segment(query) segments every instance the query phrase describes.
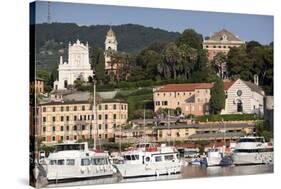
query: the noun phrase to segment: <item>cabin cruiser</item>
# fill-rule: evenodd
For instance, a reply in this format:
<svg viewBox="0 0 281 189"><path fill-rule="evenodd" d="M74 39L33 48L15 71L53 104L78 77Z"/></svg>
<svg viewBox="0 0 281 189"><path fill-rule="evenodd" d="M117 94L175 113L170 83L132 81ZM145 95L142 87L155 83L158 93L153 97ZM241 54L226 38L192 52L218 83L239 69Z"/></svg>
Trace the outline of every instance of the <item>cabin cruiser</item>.
<svg viewBox="0 0 281 189"><path fill-rule="evenodd" d="M219 148L212 148L208 149L206 160L207 166L219 166L223 156L223 154Z"/></svg>
<svg viewBox="0 0 281 189"><path fill-rule="evenodd" d="M260 164L273 163L273 147L268 145L265 141L264 137L248 136L244 136L246 137L241 137L235 147L235 149L232 156L233 161L235 165L256 164Z"/></svg>
<svg viewBox="0 0 281 189"><path fill-rule="evenodd" d="M122 176L124 178L128 178L145 177L152 176L167 175L180 173L183 163L178 157L178 153L176 149L172 147L169 147L163 144L159 147L154 147L147 145L143 145L139 144L137 148L130 151L122 152L122 156L124 160L123 163L115 164L116 167Z"/></svg>
<svg viewBox="0 0 281 189"><path fill-rule="evenodd" d="M47 174L47 178L49 182L55 181L56 182L69 180L95 178L108 176L112 176L115 172L115 168L111 165L108 158L108 154L104 153L97 153L88 149L88 145L85 141L85 143L71 143L59 144L55 146L55 151L48 156L45 167Z"/></svg>

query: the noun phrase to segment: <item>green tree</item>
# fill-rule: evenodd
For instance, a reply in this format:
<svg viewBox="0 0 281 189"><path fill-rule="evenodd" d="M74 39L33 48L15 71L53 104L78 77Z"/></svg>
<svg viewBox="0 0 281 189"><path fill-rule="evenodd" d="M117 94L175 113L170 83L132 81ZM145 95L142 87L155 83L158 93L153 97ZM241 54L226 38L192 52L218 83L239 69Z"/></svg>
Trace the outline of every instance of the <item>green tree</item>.
<svg viewBox="0 0 281 189"><path fill-rule="evenodd" d="M214 58L212 62L212 64L214 67L216 73L218 73L220 78L224 78L224 75L223 70L225 66L226 68L227 62L227 57L224 53L220 52L214 57Z"/></svg>
<svg viewBox="0 0 281 189"><path fill-rule="evenodd" d="M183 44L185 44L195 49L201 49L202 47L203 38L201 34L197 33L195 30L191 29L186 29L176 41L177 46L179 46Z"/></svg>
<svg viewBox="0 0 281 189"><path fill-rule="evenodd" d="M93 51L92 60L92 65L91 63L92 68L94 68L96 75L97 80L101 83L103 83L105 78L105 66L104 53L103 49L99 48L95 48Z"/></svg>
<svg viewBox="0 0 281 189"><path fill-rule="evenodd" d="M214 84L213 88L211 90L211 96L209 104L210 106L210 112L214 114L218 114L220 113L223 108L224 110L225 104L225 100L224 85L222 80L218 78Z"/></svg>

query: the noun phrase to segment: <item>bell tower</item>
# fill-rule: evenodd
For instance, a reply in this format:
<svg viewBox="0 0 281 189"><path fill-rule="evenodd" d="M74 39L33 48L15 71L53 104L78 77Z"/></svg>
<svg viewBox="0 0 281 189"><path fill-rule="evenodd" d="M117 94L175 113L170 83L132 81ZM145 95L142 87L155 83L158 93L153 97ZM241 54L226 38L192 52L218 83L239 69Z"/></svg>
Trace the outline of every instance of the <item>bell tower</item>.
<svg viewBox="0 0 281 189"><path fill-rule="evenodd" d="M111 27L110 28L107 33L105 41L105 55L104 53L105 59L105 70L107 71L112 69L111 58L112 53L117 51L117 48L118 42L117 42L115 34Z"/></svg>

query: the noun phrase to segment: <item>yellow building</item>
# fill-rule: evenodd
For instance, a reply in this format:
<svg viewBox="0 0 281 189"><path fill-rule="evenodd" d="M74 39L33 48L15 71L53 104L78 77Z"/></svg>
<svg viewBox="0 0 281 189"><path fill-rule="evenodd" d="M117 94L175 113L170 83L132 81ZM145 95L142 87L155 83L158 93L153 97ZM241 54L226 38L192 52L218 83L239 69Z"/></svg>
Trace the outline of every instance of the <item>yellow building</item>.
<svg viewBox="0 0 281 189"><path fill-rule="evenodd" d="M100 140L110 140L114 138L115 132L115 128L125 124L127 122L128 112L128 104L124 102L115 100L104 100L96 106L96 115L93 114L92 105L87 101L54 101L46 103L40 104L38 110L38 133L42 140L42 143L48 144L52 144L56 143L60 141L88 139L92 139L95 137Z"/></svg>

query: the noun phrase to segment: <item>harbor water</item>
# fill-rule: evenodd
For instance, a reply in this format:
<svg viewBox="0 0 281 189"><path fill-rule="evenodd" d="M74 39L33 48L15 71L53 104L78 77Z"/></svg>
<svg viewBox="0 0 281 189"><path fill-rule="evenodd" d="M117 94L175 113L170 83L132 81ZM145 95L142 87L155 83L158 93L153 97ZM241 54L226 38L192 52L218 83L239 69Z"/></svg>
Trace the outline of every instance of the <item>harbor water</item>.
<svg viewBox="0 0 281 189"><path fill-rule="evenodd" d="M240 166L218 167L220 166L212 167L204 167L192 165L185 166L180 174L172 175L168 175L156 177L133 178L131 179L122 179L120 176L116 175L112 177L106 178L88 180L72 182L65 183L51 184L47 186L51 188L59 186L72 186L87 185L106 184L121 183L132 182L136 182L151 181L160 180L183 179L191 178L210 177L227 176L244 175L265 174L269 173L273 173L273 165L266 164L264 165L254 165Z"/></svg>

